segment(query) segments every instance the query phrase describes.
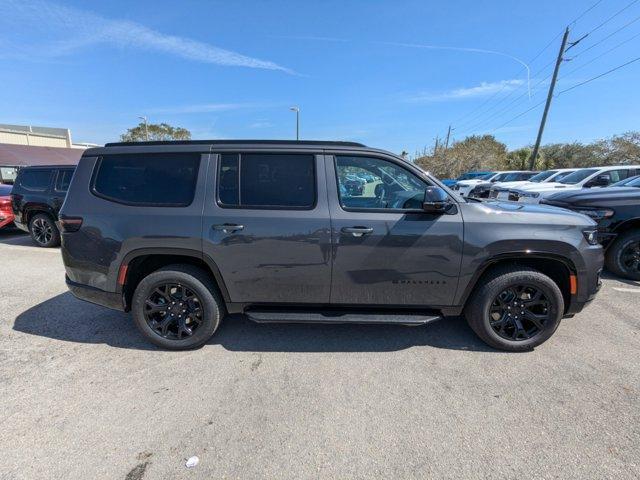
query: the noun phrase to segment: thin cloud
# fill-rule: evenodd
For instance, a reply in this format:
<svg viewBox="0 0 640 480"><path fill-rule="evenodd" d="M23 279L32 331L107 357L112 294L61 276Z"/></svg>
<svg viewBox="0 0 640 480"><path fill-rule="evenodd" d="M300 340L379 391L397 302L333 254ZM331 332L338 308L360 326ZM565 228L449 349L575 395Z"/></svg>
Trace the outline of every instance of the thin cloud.
<svg viewBox="0 0 640 480"><path fill-rule="evenodd" d="M291 74L295 72L274 62L251 57L206 43L188 38L165 34L133 21L105 18L90 12L43 1L0 0L0 26L4 22L8 26L20 25L25 29L45 29L56 38L43 45L33 45L32 54L56 57L68 55L97 44L108 44L123 48L160 52L193 61L211 64L282 71Z"/></svg>
<svg viewBox="0 0 640 480"><path fill-rule="evenodd" d="M270 128L274 127L274 124L268 121L257 121L249 125L250 128L255 129L259 129Z"/></svg>
<svg viewBox="0 0 640 480"><path fill-rule="evenodd" d="M438 102L452 100L461 100L486 96L501 91L510 91L524 84L524 81L519 79L512 79L510 80L504 80L497 82L483 82L479 85L465 88L459 88L444 92L433 94L427 93L423 93L409 97L408 100L412 102Z"/></svg>

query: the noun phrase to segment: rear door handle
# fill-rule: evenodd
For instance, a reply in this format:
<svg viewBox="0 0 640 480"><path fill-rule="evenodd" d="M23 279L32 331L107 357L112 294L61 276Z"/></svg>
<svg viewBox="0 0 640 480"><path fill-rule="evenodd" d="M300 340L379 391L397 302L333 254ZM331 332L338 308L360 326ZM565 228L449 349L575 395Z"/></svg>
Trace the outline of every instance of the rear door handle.
<svg viewBox="0 0 640 480"><path fill-rule="evenodd" d="M373 232L373 228L369 227L359 226L356 226L352 227L342 227L341 232L346 234L350 234L356 237L359 237L370 234Z"/></svg>
<svg viewBox="0 0 640 480"><path fill-rule="evenodd" d="M229 233L242 230L244 229L244 225L226 223L225 224L221 224L213 225L213 229L218 231L222 231L225 233Z"/></svg>

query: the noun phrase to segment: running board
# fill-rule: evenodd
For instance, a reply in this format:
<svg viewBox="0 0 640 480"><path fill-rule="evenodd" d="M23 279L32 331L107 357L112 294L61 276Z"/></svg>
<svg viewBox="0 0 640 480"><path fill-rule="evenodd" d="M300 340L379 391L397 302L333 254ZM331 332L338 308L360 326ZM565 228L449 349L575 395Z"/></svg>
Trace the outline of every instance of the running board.
<svg viewBox="0 0 640 480"><path fill-rule="evenodd" d="M423 325L444 318L438 315L419 313L378 313L356 312L337 312L333 311L321 312L281 311L268 310L264 311L255 310L245 311L245 315L251 320L258 323L322 323L326 324L341 323L389 324L416 325Z"/></svg>

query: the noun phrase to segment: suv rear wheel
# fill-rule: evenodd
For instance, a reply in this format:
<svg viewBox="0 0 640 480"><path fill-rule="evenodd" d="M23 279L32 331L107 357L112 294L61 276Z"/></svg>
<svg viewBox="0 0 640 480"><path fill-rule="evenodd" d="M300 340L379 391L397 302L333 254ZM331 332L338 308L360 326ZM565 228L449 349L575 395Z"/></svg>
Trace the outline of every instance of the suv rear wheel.
<svg viewBox="0 0 640 480"><path fill-rule="evenodd" d="M44 213L38 213L32 217L29 223L29 229L31 237L38 246L46 248L56 247L60 245L60 234L52 217Z"/></svg>
<svg viewBox="0 0 640 480"><path fill-rule="evenodd" d="M464 313L469 325L480 338L494 348L510 351L528 351L541 344L551 337L559 325L564 311L564 299L558 286L552 279L540 272L531 268L514 266L495 270L486 277L468 300Z"/></svg>
<svg viewBox="0 0 640 480"><path fill-rule="evenodd" d="M149 274L138 285L132 298L132 313L137 326L144 336L153 343L163 348L174 350L192 349L202 346L213 334L219 326L224 310L223 302L212 280L202 269L189 265L169 265Z"/></svg>
<svg viewBox="0 0 640 480"><path fill-rule="evenodd" d="M640 230L631 230L622 234L616 239L607 252L605 262L608 270L620 276L635 280L640 280Z"/></svg>

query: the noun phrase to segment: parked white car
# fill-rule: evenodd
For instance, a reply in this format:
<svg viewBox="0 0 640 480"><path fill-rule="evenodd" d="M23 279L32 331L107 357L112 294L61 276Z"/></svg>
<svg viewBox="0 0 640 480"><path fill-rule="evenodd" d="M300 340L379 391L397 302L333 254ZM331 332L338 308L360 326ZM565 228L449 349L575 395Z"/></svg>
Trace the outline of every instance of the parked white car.
<svg viewBox="0 0 640 480"><path fill-rule="evenodd" d="M508 180L509 175L524 172L519 170L513 171L499 171L488 174L484 176L468 180L459 181L451 188L464 198L468 197L469 193L478 185L489 182L494 183Z"/></svg>
<svg viewBox="0 0 640 480"><path fill-rule="evenodd" d="M527 180L523 181L503 182L499 182L492 187L490 191L489 198L501 200L508 200L510 190L517 189L526 185L556 182L579 169L573 168L570 169L554 169L541 172Z"/></svg>
<svg viewBox="0 0 640 480"><path fill-rule="evenodd" d="M556 182L550 182L542 184L538 184L524 185L516 189L509 190L509 199L525 203L539 203L541 199L552 195L561 191L574 190L578 190L584 188L605 187L640 173L640 165L599 167L581 169L573 173L568 175Z"/></svg>

